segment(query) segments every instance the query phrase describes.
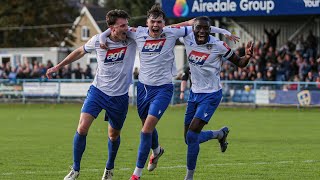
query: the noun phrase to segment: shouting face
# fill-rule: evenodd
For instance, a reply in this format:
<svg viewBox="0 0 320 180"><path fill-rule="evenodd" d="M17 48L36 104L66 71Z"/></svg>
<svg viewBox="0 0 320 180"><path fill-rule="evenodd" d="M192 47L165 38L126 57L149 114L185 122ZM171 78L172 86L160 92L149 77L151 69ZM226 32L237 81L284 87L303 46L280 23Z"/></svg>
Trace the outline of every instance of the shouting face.
<svg viewBox="0 0 320 180"><path fill-rule="evenodd" d="M114 25L110 26L111 30L111 35L117 40L121 41L126 40L127 36L128 26L128 20L123 18L118 18L116 21L116 23Z"/></svg>
<svg viewBox="0 0 320 180"><path fill-rule="evenodd" d="M162 16L158 16L156 19L154 16L150 16L147 20L147 24L149 31L149 35L154 38L159 37L162 32L163 28L165 25L165 24L164 20Z"/></svg>
<svg viewBox="0 0 320 180"><path fill-rule="evenodd" d="M196 44L204 44L208 42L210 31L210 22L205 20L197 20L194 22L193 29L193 30L196 42L198 43Z"/></svg>

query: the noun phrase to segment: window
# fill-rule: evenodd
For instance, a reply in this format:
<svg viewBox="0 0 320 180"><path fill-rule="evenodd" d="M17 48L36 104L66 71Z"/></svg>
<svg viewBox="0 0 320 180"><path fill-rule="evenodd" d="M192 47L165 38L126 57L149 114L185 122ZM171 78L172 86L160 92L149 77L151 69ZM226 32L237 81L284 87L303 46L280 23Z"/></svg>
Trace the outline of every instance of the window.
<svg viewBox="0 0 320 180"><path fill-rule="evenodd" d="M90 36L90 29L86 26L82 26L81 31L81 40L88 40Z"/></svg>

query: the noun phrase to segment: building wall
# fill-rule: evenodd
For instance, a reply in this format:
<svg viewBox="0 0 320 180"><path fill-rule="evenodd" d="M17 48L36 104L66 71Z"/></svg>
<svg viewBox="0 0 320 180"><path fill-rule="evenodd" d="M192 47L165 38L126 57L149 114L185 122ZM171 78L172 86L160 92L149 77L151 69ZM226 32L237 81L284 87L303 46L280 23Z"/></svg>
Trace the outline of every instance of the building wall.
<svg viewBox="0 0 320 180"><path fill-rule="evenodd" d="M40 59L41 63L46 64L48 60L51 60L54 65L58 63L60 61L65 57L67 56L68 52L69 52L67 48L47 47L43 48L0 48L0 61L2 61L1 57L10 57L10 62L13 67L17 65L19 63L23 63L24 56L25 57L41 57Z"/></svg>
<svg viewBox="0 0 320 180"><path fill-rule="evenodd" d="M76 38L76 40L72 43L73 45L73 47L79 47L85 44L90 38L85 40L81 39L81 30L83 26L87 26L89 28L90 32L89 37L91 37L97 34L98 34L98 32L94 27L89 18L84 14L81 19L79 23L75 29L73 34Z"/></svg>

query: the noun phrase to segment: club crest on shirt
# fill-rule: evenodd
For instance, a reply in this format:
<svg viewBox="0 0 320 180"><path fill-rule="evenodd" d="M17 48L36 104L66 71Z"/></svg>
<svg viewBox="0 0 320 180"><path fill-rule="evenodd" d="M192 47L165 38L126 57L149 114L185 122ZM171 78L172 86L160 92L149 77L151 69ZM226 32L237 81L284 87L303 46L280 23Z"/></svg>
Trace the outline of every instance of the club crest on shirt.
<svg viewBox="0 0 320 180"><path fill-rule="evenodd" d="M164 33L160 35L160 38L166 38L166 34Z"/></svg>
<svg viewBox="0 0 320 180"><path fill-rule="evenodd" d="M211 50L212 48L212 44L207 44L206 46L208 50Z"/></svg>
<svg viewBox="0 0 320 180"><path fill-rule="evenodd" d="M127 48L128 47L124 47L120 48L112 49L108 49L108 51L107 51L104 63L120 62L123 61Z"/></svg>
<svg viewBox="0 0 320 180"><path fill-rule="evenodd" d="M210 54L199 52L195 51L191 51L191 52L188 57L189 63L196 65L203 65L205 61L206 61Z"/></svg>
<svg viewBox="0 0 320 180"><path fill-rule="evenodd" d="M167 39L161 39L157 40L146 40L146 41L142 49L142 52L147 52L152 53L157 52L161 52L162 49L166 40Z"/></svg>
<svg viewBox="0 0 320 180"><path fill-rule="evenodd" d="M129 43L125 40L120 42L123 44L121 45L127 46L128 44Z"/></svg>

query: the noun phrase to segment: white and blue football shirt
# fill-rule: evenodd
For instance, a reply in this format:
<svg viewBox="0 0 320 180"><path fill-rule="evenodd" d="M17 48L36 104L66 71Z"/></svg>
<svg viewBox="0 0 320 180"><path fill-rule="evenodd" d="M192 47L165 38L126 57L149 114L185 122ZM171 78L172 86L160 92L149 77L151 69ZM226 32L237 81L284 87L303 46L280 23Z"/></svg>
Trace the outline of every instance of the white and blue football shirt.
<svg viewBox="0 0 320 180"><path fill-rule="evenodd" d="M110 96L118 96L126 94L128 92L130 84L132 83L132 79L133 69L136 51L136 44L134 40L130 38L124 41L114 42L107 37L108 49L101 49L99 42L99 33L90 39L84 46L84 50L89 53L96 50L96 54L98 65L96 73L94 80L92 84L93 85L106 94Z"/></svg>
<svg viewBox="0 0 320 180"><path fill-rule="evenodd" d="M232 56L233 52L225 42L221 41L213 36L210 35L207 43L205 44L199 45L196 43L194 33L190 33L189 35L184 38L184 42L185 46L191 74L192 87L191 88L193 93L210 93L218 91L222 88L220 82L220 76L221 66L223 61L222 57L227 59Z"/></svg>

